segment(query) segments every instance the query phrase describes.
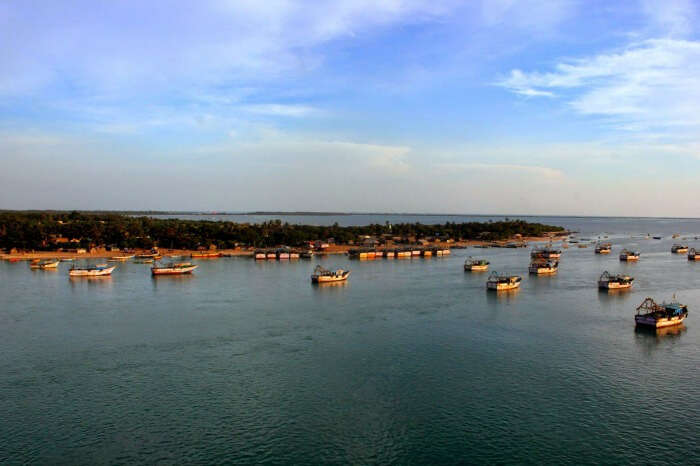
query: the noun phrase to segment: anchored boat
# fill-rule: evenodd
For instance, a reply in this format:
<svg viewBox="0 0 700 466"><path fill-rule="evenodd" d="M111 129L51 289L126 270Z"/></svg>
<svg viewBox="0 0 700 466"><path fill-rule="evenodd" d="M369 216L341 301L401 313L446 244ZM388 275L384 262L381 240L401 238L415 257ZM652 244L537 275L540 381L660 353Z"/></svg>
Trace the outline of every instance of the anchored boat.
<svg viewBox="0 0 700 466"><path fill-rule="evenodd" d="M487 282L487 289L489 290L500 291L511 290L519 288L522 278L516 275L500 275L495 272L490 275Z"/></svg>
<svg viewBox="0 0 700 466"><path fill-rule="evenodd" d="M534 274L553 274L557 273L558 269L558 261L540 260L535 260L530 263L529 269L529 273Z"/></svg>
<svg viewBox="0 0 700 466"><path fill-rule="evenodd" d="M60 261L57 259L48 259L50 260L45 260L41 261L33 262L30 263L30 268L33 269L53 269L57 268Z"/></svg>
<svg viewBox="0 0 700 466"><path fill-rule="evenodd" d="M533 249L531 253L531 258L542 259L557 259L561 257L561 250L554 249L550 247L541 248Z"/></svg>
<svg viewBox="0 0 700 466"><path fill-rule="evenodd" d="M117 256L113 256L109 258L109 261L115 262L118 261L126 261L130 259L135 257L135 255L121 255Z"/></svg>
<svg viewBox="0 0 700 466"><path fill-rule="evenodd" d="M612 248L612 244L610 243L599 243L596 245L595 252L597 254L608 254L611 252Z"/></svg>
<svg viewBox="0 0 700 466"><path fill-rule="evenodd" d="M339 269L335 271L330 271L321 266L322 265L317 265L314 270L314 272L311 276L312 283L328 283L346 281L350 275L350 271Z"/></svg>
<svg viewBox="0 0 700 466"><path fill-rule="evenodd" d="M646 326L654 328L660 328L679 325L684 321L688 314L687 305L681 304L674 300L670 303L657 304L651 297L647 297L637 309L637 313L635 317L636 325L642 326Z"/></svg>
<svg viewBox="0 0 700 466"><path fill-rule="evenodd" d="M632 251L625 249L621 252L621 253L619 257L620 261L635 261L639 260L640 254L640 253L636 251Z"/></svg>
<svg viewBox="0 0 700 466"><path fill-rule="evenodd" d="M690 248L688 252L688 259L689 261L693 261L700 260L700 254L698 254L695 249L696 248Z"/></svg>
<svg viewBox="0 0 700 466"><path fill-rule="evenodd" d="M175 275L190 274L199 266L193 264L189 262L183 262L179 263L169 263L161 265L154 265L151 270L153 276L162 275Z"/></svg>
<svg viewBox="0 0 700 466"><path fill-rule="evenodd" d="M488 270L490 262L483 259L472 259L471 257L466 260L465 259L464 268L465 271L484 271Z"/></svg>
<svg viewBox="0 0 700 466"><path fill-rule="evenodd" d="M74 267L69 270L69 277L90 277L109 276L116 267L117 266L108 266L105 264L100 264L95 266L81 267Z"/></svg>
<svg viewBox="0 0 700 466"><path fill-rule="evenodd" d="M599 288L604 289L627 289L631 287L634 280L634 278L630 276L621 274L616 275L612 275L605 271L600 277L598 283Z"/></svg>
<svg viewBox="0 0 700 466"><path fill-rule="evenodd" d="M687 245L679 244L674 244L671 249L672 254L673 253L678 253L680 254L688 252L689 249Z"/></svg>
<svg viewBox="0 0 700 466"><path fill-rule="evenodd" d="M221 253L219 252L193 252L195 253L191 253L190 257L193 258L217 258L221 257Z"/></svg>

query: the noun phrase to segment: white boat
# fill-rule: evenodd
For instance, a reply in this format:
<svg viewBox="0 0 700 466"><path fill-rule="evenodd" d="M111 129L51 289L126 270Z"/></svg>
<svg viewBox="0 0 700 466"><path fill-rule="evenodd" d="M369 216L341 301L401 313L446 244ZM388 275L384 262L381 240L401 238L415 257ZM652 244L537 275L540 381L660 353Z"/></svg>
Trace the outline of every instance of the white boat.
<svg viewBox="0 0 700 466"><path fill-rule="evenodd" d="M117 256L113 256L109 258L109 261L113 262L120 261L126 261L130 259L135 257L135 255L121 255Z"/></svg>
<svg viewBox="0 0 700 466"><path fill-rule="evenodd" d="M317 265L314 272L311 276L312 283L328 283L346 281L350 275L350 271L339 269L335 271L330 271L326 269L319 265Z"/></svg>
<svg viewBox="0 0 700 466"><path fill-rule="evenodd" d="M48 259L50 260L45 260L37 262L34 262L30 263L30 268L33 269L55 269L57 268L60 261L57 259Z"/></svg>
<svg viewBox="0 0 700 466"><path fill-rule="evenodd" d="M175 275L190 274L199 266L188 262L181 263L172 263L160 265L154 265L151 269L153 276L161 275Z"/></svg>
<svg viewBox="0 0 700 466"><path fill-rule="evenodd" d="M471 257L466 260L465 259L464 268L465 271L487 271L489 266L490 262L483 259L472 259Z"/></svg>
<svg viewBox="0 0 700 466"><path fill-rule="evenodd" d="M534 274L553 274L557 273L558 269L558 261L549 261L535 260L530 264L529 269L529 273Z"/></svg>
<svg viewBox="0 0 700 466"><path fill-rule="evenodd" d="M69 277L88 277L109 276L116 267L117 266L108 266L101 264L96 266L80 267L74 267L69 270Z"/></svg>

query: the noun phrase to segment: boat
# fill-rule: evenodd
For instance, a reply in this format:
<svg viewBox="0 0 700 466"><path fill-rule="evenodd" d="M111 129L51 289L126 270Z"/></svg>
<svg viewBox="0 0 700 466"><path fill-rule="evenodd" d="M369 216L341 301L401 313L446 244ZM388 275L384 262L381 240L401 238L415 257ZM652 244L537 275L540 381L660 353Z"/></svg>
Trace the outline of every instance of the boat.
<svg viewBox="0 0 700 466"><path fill-rule="evenodd" d="M137 259L153 259L159 257L159 253L155 252L150 253L138 254L134 256Z"/></svg>
<svg viewBox="0 0 700 466"><path fill-rule="evenodd" d="M596 246L595 250L595 254L608 254L611 252L612 248L612 244L610 243L598 243Z"/></svg>
<svg viewBox="0 0 700 466"><path fill-rule="evenodd" d="M558 269L558 261L536 260L530 263L529 269L529 273L534 274L553 274L557 273Z"/></svg>
<svg viewBox="0 0 700 466"><path fill-rule="evenodd" d="M35 262L30 263L30 268L33 269L55 269L57 268L60 261L57 259L50 259L46 260Z"/></svg>
<svg viewBox="0 0 700 466"><path fill-rule="evenodd" d="M394 250L385 250L385 252L384 257L389 258L394 258L396 253Z"/></svg>
<svg viewBox="0 0 700 466"><path fill-rule="evenodd" d="M621 274L615 275L611 275L608 271L604 271L600 277L598 283L598 287L601 289L630 289L633 283L634 278L630 276Z"/></svg>
<svg viewBox="0 0 700 466"><path fill-rule="evenodd" d="M490 262L483 259L472 259L471 257L466 260L465 259L464 268L465 271L484 271L488 270Z"/></svg>
<svg viewBox="0 0 700 466"><path fill-rule="evenodd" d="M121 255L117 256L113 256L109 258L109 261L126 261L130 259L135 257L135 255Z"/></svg>
<svg viewBox="0 0 700 466"><path fill-rule="evenodd" d="M653 239L657 240L661 240L663 238L660 236L653 236Z"/></svg>
<svg viewBox="0 0 700 466"><path fill-rule="evenodd" d="M700 260L700 254L697 253L695 249L696 248L691 248L688 250L688 254L687 256L689 261L695 261Z"/></svg>
<svg viewBox="0 0 700 466"><path fill-rule="evenodd" d="M531 253L531 258L546 259L557 259L561 257L561 250L550 248L552 247L541 248L533 249Z"/></svg>
<svg viewBox="0 0 700 466"><path fill-rule="evenodd" d="M522 278L516 275L500 275L495 272L489 276L487 283L487 289L497 291L513 290L519 288Z"/></svg>
<svg viewBox="0 0 700 466"><path fill-rule="evenodd" d="M677 254L687 253L689 249L687 245L679 244L674 244L671 249L672 254L673 253L679 253Z"/></svg>
<svg viewBox="0 0 700 466"><path fill-rule="evenodd" d="M679 325L684 321L688 314L687 305L681 304L674 300L670 303L657 304L651 297L647 297L637 309L637 313L635 316L635 321L636 325L655 328L660 328Z"/></svg>
<svg viewBox="0 0 700 466"><path fill-rule="evenodd" d="M74 267L69 270L69 277L88 277L109 276L116 267L117 266L107 266L103 264L100 264L95 266L81 267Z"/></svg>
<svg viewBox="0 0 700 466"><path fill-rule="evenodd" d="M632 251L625 249L621 252L619 257L620 261L635 261L639 259L640 255L640 253L636 251Z"/></svg>
<svg viewBox="0 0 700 466"><path fill-rule="evenodd" d="M182 262L178 263L169 263L161 265L154 265L151 270L153 276L162 275L173 275L190 274L199 266L193 264L189 262Z"/></svg>
<svg viewBox="0 0 700 466"><path fill-rule="evenodd" d="M219 252L213 252L204 251L200 252L197 252L191 253L190 257L193 258L217 258L221 257L221 253Z"/></svg>
<svg viewBox="0 0 700 466"><path fill-rule="evenodd" d="M312 283L328 283L346 281L350 275L350 271L339 269L335 271L330 271L321 266L322 265L317 265L314 270L314 272L311 276Z"/></svg>
<svg viewBox="0 0 700 466"><path fill-rule="evenodd" d="M314 254L313 250L306 250L308 251L303 251L300 253L300 257L303 259L309 259L313 258ZM256 258L257 260L257 256L256 254Z"/></svg>
<svg viewBox="0 0 700 466"><path fill-rule="evenodd" d="M254 259L257 260L265 260L266 258L266 253L263 251L255 251L254 254Z"/></svg>

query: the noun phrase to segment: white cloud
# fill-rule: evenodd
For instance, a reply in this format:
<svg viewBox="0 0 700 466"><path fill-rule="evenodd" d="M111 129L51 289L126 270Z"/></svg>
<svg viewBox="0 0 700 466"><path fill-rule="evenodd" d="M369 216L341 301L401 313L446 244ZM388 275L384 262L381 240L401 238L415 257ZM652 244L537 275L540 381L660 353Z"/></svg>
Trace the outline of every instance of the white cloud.
<svg viewBox="0 0 700 466"><path fill-rule="evenodd" d="M257 104L253 105L247 105L240 107L245 111L256 114L275 116L294 117L301 117L315 115L322 113L319 109L310 106L302 105L274 104Z"/></svg>
<svg viewBox="0 0 700 466"><path fill-rule="evenodd" d="M696 41L669 39L651 39L632 45L620 51L564 61L556 65L551 72L525 72L515 69L499 84L518 94L535 95L550 95L556 91L580 114L614 117L614 122L621 127L645 129L657 127L698 126L700 122L697 111L700 106L700 42Z"/></svg>

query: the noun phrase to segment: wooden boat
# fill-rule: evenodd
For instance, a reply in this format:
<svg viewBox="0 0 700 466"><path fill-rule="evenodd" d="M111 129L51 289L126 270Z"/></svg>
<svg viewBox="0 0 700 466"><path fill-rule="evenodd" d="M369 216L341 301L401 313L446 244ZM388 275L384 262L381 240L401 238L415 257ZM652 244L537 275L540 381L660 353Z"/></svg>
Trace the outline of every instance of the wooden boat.
<svg viewBox="0 0 700 466"><path fill-rule="evenodd" d="M30 268L33 269L55 269L57 268L60 261L57 259L50 259L46 260L35 262L30 263Z"/></svg>
<svg viewBox="0 0 700 466"><path fill-rule="evenodd" d="M687 253L689 249L687 245L679 244L674 244L671 249L672 254L673 253L679 253L677 254Z"/></svg>
<svg viewBox="0 0 700 466"><path fill-rule="evenodd" d="M261 251L258 251L254 252L254 259L257 260L262 260L266 259L266 253Z"/></svg>
<svg viewBox="0 0 700 466"><path fill-rule="evenodd" d="M204 251L200 252L197 252L191 253L190 257L193 258L217 258L221 257L221 253L219 252L213 252Z"/></svg>
<svg viewBox="0 0 700 466"><path fill-rule="evenodd" d="M466 260L465 259L464 268L465 271L487 271L489 266L490 262L483 259L472 259L471 257Z"/></svg>
<svg viewBox="0 0 700 466"><path fill-rule="evenodd" d="M116 267L117 266L107 266L104 264L100 264L95 266L81 267L74 267L69 270L69 277L90 277L109 276Z"/></svg>
<svg viewBox="0 0 700 466"><path fill-rule="evenodd" d="M612 248L612 244L610 243L598 243L596 246L595 250L595 254L608 254L611 252Z"/></svg>
<svg viewBox="0 0 700 466"><path fill-rule="evenodd" d="M153 253L149 253L139 254L135 255L135 258L138 259L153 259L159 257L159 253L155 252L151 252Z"/></svg>
<svg viewBox="0 0 700 466"><path fill-rule="evenodd" d="M657 304L651 297L647 297L637 309L637 313L635 316L635 321L636 325L657 328L662 328L672 326L679 325L684 321L688 314L687 305L681 304L674 300L670 303Z"/></svg>
<svg viewBox="0 0 700 466"><path fill-rule="evenodd" d="M126 261L130 259L135 257L135 255L121 255L117 256L113 256L109 258L109 261Z"/></svg>
<svg viewBox="0 0 700 466"><path fill-rule="evenodd" d="M384 256L387 258L394 258L396 253L392 250L386 250Z"/></svg>
<svg viewBox="0 0 700 466"><path fill-rule="evenodd" d="M561 250L554 249L550 247L541 248L533 249L531 253L531 258L542 259L557 259L561 257Z"/></svg>
<svg viewBox="0 0 700 466"><path fill-rule="evenodd" d="M620 261L635 261L639 260L640 254L640 253L636 251L632 251L625 249L621 252L621 253L619 257Z"/></svg>
<svg viewBox="0 0 700 466"><path fill-rule="evenodd" d="M532 261L529 267L529 273L534 274L553 274L557 273L558 269L558 261L540 260Z"/></svg>
<svg viewBox="0 0 700 466"><path fill-rule="evenodd" d="M487 289L497 291L513 290L519 288L522 278L519 276L500 275L494 272L489 277L487 283Z"/></svg>
<svg viewBox="0 0 700 466"><path fill-rule="evenodd" d="M152 275L156 276L159 275L172 275L191 274L198 266L188 262L183 262L179 263L171 263L160 265L154 265L151 269Z"/></svg>
<svg viewBox="0 0 700 466"><path fill-rule="evenodd" d="M267 259L270 260L275 260L277 257L276 253L267 253L266 256Z"/></svg>
<svg viewBox="0 0 700 466"><path fill-rule="evenodd" d="M695 249L696 248L690 248L687 256L689 261L695 261L700 260L700 254L697 253Z"/></svg>
<svg viewBox="0 0 700 466"><path fill-rule="evenodd" d="M319 265L317 265L314 272L311 276L312 283L329 283L345 281L347 280L350 274L350 271L339 269L335 271L330 271Z"/></svg>
<svg viewBox="0 0 700 466"><path fill-rule="evenodd" d="M598 283L598 287L601 289L630 289L633 283L634 278L630 276L621 274L616 275L612 275L605 271L600 277Z"/></svg>

